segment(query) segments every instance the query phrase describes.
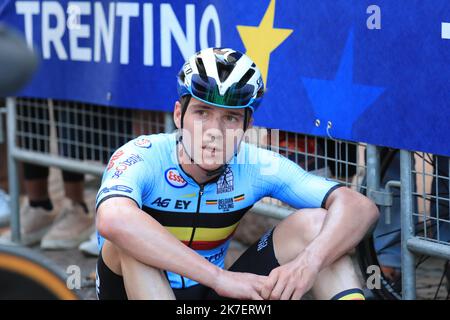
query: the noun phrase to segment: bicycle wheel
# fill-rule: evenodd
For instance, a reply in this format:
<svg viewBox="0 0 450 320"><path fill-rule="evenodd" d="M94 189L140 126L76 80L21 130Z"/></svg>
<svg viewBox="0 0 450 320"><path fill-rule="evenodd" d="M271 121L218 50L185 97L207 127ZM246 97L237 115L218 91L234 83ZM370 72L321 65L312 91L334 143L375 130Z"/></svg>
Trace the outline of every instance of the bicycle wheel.
<svg viewBox="0 0 450 320"><path fill-rule="evenodd" d="M372 266L376 266L380 267L380 261L379 263L377 252L375 248L373 236L373 230L371 230L364 238L357 247L356 253L361 272L366 282L369 278L370 274L367 273L368 267ZM380 288L371 289L376 298L386 300L394 300L401 299L401 290L400 293L398 289L381 271L380 278ZM380 166L381 180L383 179L388 168L396 154L396 150L390 149L383 149L384 155ZM359 191L366 196L366 179L364 178L361 184L361 188Z"/></svg>
<svg viewBox="0 0 450 320"><path fill-rule="evenodd" d="M53 266L48 259L37 254L31 250L23 247L0 245L0 300L20 299L53 300L74 300L78 299L77 295L67 287L63 273Z"/></svg>

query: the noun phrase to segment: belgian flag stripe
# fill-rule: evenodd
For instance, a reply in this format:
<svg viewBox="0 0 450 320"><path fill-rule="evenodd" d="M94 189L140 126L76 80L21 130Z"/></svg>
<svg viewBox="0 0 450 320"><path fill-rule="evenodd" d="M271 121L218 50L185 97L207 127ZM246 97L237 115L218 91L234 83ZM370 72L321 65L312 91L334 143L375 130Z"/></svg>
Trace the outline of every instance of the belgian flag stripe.
<svg viewBox="0 0 450 320"><path fill-rule="evenodd" d="M227 238L215 241L193 241L191 244L191 248L195 250L210 250L216 248L221 245L223 244L231 238L234 233L233 231ZM189 241L182 241L184 244L189 245Z"/></svg>
<svg viewBox="0 0 450 320"><path fill-rule="evenodd" d="M229 237L235 230L240 222L238 222L233 225L223 228L196 228L193 241L215 241ZM191 237L192 233L192 227L165 227L171 233L178 239L182 241L189 241Z"/></svg>
<svg viewBox="0 0 450 320"><path fill-rule="evenodd" d="M227 212L207 213L185 212L164 211L144 206L143 205L143 210L164 226L171 227L191 227L195 216L196 222L195 228L220 228L229 227L239 221L242 217L252 206L249 206L239 210Z"/></svg>

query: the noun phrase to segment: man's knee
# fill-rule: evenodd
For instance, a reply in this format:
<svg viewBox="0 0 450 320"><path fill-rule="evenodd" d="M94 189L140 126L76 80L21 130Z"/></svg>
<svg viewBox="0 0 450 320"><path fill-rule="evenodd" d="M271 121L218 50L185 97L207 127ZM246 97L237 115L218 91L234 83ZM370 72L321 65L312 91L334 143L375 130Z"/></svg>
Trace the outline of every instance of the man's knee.
<svg viewBox="0 0 450 320"><path fill-rule="evenodd" d="M171 300L176 298L171 288L170 284L163 270L143 263L134 257L128 254L124 251L120 249L120 259L125 288L129 299L150 299Z"/></svg>
<svg viewBox="0 0 450 320"><path fill-rule="evenodd" d="M320 233L326 216L326 210L322 209L303 209L295 212L278 224L275 229L273 237L275 254L279 263L283 264L290 261L295 257Z"/></svg>
<svg viewBox="0 0 450 320"><path fill-rule="evenodd" d="M285 231L294 236L304 243L308 243L312 241L319 234L321 230L326 217L327 211L324 209L319 208L317 209L302 209L298 210L288 217L286 219L284 225L284 229L288 229Z"/></svg>
<svg viewBox="0 0 450 320"><path fill-rule="evenodd" d="M144 278L152 279L154 281L166 280L166 276L163 270L153 266L145 264L139 261L139 260L125 252L125 251L119 248L120 265L121 265L122 274L124 278L132 276L140 275Z"/></svg>
<svg viewBox="0 0 450 320"><path fill-rule="evenodd" d="M144 264L134 257L122 249L117 248L117 251L122 269L123 270L125 266L134 268L136 267L145 268L149 271L152 270L159 273L163 274L163 272L159 269L150 265L148 265Z"/></svg>
<svg viewBox="0 0 450 320"><path fill-rule="evenodd" d="M117 251L119 260L121 265L122 266L128 264L136 263L137 261L136 259L127 253L123 250L122 249L118 249Z"/></svg>
<svg viewBox="0 0 450 320"><path fill-rule="evenodd" d="M291 229L289 232L294 235L300 240L303 245L307 245L317 237L321 231L323 227L327 214L327 210L320 208L315 209L302 209L298 210L291 215L286 219L286 228ZM355 253L355 248L351 248L346 254L351 255Z"/></svg>

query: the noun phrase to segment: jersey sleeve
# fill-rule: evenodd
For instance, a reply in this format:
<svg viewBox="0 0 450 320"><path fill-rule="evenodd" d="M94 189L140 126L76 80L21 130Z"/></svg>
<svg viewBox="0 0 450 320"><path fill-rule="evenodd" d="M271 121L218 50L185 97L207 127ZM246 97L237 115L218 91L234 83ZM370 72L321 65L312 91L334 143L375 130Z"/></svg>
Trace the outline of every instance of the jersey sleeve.
<svg viewBox="0 0 450 320"><path fill-rule="evenodd" d="M259 162L263 164L255 167L259 172L254 174L258 176L257 183L253 186L258 193L259 198L267 196L280 200L297 209L306 208L325 208L325 204L328 197L332 191L345 185L326 178L309 173L294 162L283 156L271 151L261 149L259 153Z"/></svg>
<svg viewBox="0 0 450 320"><path fill-rule="evenodd" d="M97 194L96 203L96 209L98 209L99 205L108 198L117 197L126 197L135 201L137 205L141 208L145 194L151 190L153 183L153 177L148 163L144 160L144 156L139 147L134 144L136 139L129 142L117 150L111 157L107 166L104 171L101 186Z"/></svg>

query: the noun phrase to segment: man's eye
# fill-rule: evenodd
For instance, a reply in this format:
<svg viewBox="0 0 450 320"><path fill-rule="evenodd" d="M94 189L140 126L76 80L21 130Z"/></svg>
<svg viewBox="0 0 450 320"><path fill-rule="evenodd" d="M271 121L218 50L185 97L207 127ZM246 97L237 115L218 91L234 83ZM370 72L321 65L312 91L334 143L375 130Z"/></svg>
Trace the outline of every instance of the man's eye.
<svg viewBox="0 0 450 320"><path fill-rule="evenodd" d="M233 122L237 122L238 120L238 118L234 116L227 116L227 121Z"/></svg>
<svg viewBox="0 0 450 320"><path fill-rule="evenodd" d="M207 112L203 110L200 110L196 111L197 114L201 116L206 116L207 114Z"/></svg>

